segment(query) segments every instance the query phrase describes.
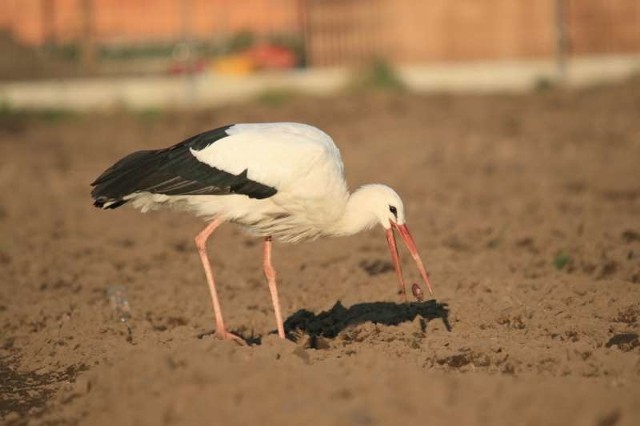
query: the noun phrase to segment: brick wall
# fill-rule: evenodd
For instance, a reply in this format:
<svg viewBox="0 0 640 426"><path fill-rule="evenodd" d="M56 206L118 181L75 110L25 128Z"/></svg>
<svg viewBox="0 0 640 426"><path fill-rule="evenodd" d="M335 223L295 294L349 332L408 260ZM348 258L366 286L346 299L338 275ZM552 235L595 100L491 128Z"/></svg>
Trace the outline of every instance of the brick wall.
<svg viewBox="0 0 640 426"><path fill-rule="evenodd" d="M85 25L88 20L94 38L100 42L121 42L170 41L180 40L186 35L204 39L249 29L257 33L299 32L298 0L88 0L1 0L0 5L0 29L6 28L19 42L30 45L40 45L48 41L59 43L75 41L85 36Z"/></svg>
<svg viewBox="0 0 640 426"><path fill-rule="evenodd" d="M400 42L390 51L390 55L400 61L448 61L505 58L536 57L550 54L553 48L553 10L551 1L477 0L437 0L410 2L398 2L382 0L387 11L387 15L391 17L390 30Z"/></svg>
<svg viewBox="0 0 640 426"><path fill-rule="evenodd" d="M317 65L331 65L362 62L366 56L384 56L396 62L429 62L550 57L555 52L556 32L556 13L554 0L404 0L306 0L310 7L308 51L311 57L310 62ZM640 53L640 0L566 0L566 20L569 50L573 54ZM371 43L364 49L349 40L367 39ZM364 3L371 11L367 15L361 10ZM348 26L343 23L351 21L361 24Z"/></svg>
<svg viewBox="0 0 640 426"><path fill-rule="evenodd" d="M578 54L617 52L623 53L628 52L640 53L640 0L569 0L567 9L571 51Z"/></svg>
<svg viewBox="0 0 640 426"><path fill-rule="evenodd" d="M178 41L187 36L199 39L210 39L248 29L258 33L280 33L303 32L301 17L306 16L304 32L310 63L314 65L338 65L359 63L373 56L384 56L396 62L424 62L547 57L553 54L555 39L555 13L553 0L124 0L0 0L0 30L8 31L20 43L38 46L47 41L57 43L81 41L90 32L97 42L116 43L130 43L150 41ZM575 54L640 52L640 0L566 0L570 52Z"/></svg>

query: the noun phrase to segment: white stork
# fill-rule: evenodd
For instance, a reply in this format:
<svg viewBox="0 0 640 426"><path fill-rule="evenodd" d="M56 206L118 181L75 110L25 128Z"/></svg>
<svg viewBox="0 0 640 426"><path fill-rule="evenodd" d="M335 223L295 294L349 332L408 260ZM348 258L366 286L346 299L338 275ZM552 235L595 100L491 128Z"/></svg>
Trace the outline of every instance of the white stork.
<svg viewBox="0 0 640 426"><path fill-rule="evenodd" d="M225 328L206 247L207 240L217 227L226 221L241 225L254 235L265 239L263 269L272 298L278 333L281 338L285 336L276 283L276 273L271 260L272 238L287 242L305 241L327 236L346 236L380 225L384 228L398 280L399 290L406 297L405 286L393 230L398 231L407 246L428 289L432 292L428 276L406 224L403 202L394 190L382 184L365 185L350 194L345 181L340 153L330 136L313 126L295 123L257 123L229 125L199 134L168 148L135 152L121 159L92 182L94 205L104 209L113 209L128 202L143 212L164 207L169 207L191 212L211 222L194 238L208 282L216 323L216 335L224 339L241 340Z"/></svg>

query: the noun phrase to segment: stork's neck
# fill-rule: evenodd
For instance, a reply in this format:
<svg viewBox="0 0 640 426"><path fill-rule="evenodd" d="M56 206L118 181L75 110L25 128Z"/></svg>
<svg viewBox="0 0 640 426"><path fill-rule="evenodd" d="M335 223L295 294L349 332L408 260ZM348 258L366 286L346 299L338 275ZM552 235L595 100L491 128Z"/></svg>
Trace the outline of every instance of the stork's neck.
<svg viewBox="0 0 640 426"><path fill-rule="evenodd" d="M332 234L338 236L343 236L352 235L362 231L370 229L380 222L371 206L371 199L369 191L367 191L367 185L359 188L351 194L346 204L344 212L342 216L337 222L334 227Z"/></svg>

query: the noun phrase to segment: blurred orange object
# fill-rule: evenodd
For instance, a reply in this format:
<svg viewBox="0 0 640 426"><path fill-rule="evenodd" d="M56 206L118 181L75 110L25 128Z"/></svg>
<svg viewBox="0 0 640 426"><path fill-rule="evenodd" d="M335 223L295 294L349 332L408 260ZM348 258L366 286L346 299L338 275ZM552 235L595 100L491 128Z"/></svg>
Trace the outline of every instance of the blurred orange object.
<svg viewBox="0 0 640 426"><path fill-rule="evenodd" d="M231 55L223 56L213 60L211 67L212 71L219 74L234 75L247 75L254 71L255 67L253 59L245 54L235 54Z"/></svg>

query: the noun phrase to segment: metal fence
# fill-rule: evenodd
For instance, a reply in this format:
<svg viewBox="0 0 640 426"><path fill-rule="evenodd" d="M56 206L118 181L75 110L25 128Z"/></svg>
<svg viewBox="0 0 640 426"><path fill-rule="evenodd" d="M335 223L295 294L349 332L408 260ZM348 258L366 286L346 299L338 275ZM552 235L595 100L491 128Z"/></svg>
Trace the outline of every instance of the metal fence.
<svg viewBox="0 0 640 426"><path fill-rule="evenodd" d="M362 64L376 57L394 63L412 63L541 58L558 58L559 64L571 55L640 53L640 1L635 0L442 0L42 0L1 0L0 5L0 80L100 75L117 75L203 72L210 69L220 72L245 73L257 70L301 66L346 66Z"/></svg>

